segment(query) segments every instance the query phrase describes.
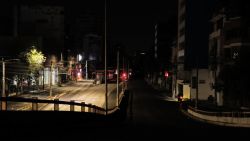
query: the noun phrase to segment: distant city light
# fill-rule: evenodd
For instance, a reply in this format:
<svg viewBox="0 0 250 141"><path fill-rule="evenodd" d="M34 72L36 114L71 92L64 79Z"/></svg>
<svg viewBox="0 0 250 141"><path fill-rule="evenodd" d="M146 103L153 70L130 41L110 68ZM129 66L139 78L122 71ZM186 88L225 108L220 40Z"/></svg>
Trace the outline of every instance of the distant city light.
<svg viewBox="0 0 250 141"><path fill-rule="evenodd" d="M169 74L166 70L165 72L165 76L166 78L169 77Z"/></svg>
<svg viewBox="0 0 250 141"><path fill-rule="evenodd" d="M79 76L82 74L79 72L76 74Z"/></svg>
<svg viewBox="0 0 250 141"><path fill-rule="evenodd" d="M78 61L81 61L82 59L82 55L80 53L78 56Z"/></svg>
<svg viewBox="0 0 250 141"><path fill-rule="evenodd" d="M126 77L126 73L123 73L123 77Z"/></svg>
<svg viewBox="0 0 250 141"><path fill-rule="evenodd" d="M144 55L147 53L143 52L139 54Z"/></svg>

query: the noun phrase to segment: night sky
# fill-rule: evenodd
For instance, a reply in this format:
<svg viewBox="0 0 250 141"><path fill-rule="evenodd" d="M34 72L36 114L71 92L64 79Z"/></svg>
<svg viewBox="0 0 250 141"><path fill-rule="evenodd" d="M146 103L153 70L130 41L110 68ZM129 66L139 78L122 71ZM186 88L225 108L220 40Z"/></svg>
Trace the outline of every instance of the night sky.
<svg viewBox="0 0 250 141"><path fill-rule="evenodd" d="M134 51L139 49L144 50L148 49L154 45L154 24L157 22L167 22L171 17L176 16L177 10L177 0L167 0L169 1L159 0L136 1L134 0L107 0L107 13L108 25L107 30L108 34L109 46L113 46L116 44L121 44L126 47L131 54ZM11 10L5 5L11 5L11 3L28 3L34 5L38 4L59 5L72 5L71 8L76 9L74 8L82 9L87 6L88 8L88 3L91 3L91 6L99 7L104 4L104 0L102 1L97 0L91 1L69 0L5 0L1 2L2 7L3 7L2 11L7 11L2 13L7 17L12 17ZM6 25L12 25L6 22L5 21ZM105 12L101 8L99 10ZM11 33L12 28L9 32Z"/></svg>
<svg viewBox="0 0 250 141"><path fill-rule="evenodd" d="M138 49L141 50L147 50L151 46L153 46L154 40L154 24L159 21L167 22L171 17L175 16L177 9L176 0L160 1L155 0L141 1L126 0L120 1L110 1L108 8L109 9L108 13L110 24L109 31L111 35L111 42L114 43L119 42L125 45L129 51L134 51Z"/></svg>

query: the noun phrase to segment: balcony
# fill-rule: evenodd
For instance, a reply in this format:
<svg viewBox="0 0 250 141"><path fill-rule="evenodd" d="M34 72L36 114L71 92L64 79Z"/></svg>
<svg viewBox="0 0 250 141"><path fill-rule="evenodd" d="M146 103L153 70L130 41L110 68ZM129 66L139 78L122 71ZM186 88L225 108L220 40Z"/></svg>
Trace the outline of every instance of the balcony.
<svg viewBox="0 0 250 141"><path fill-rule="evenodd" d="M209 36L210 39L217 38L221 36L221 30L219 28L219 30L212 32Z"/></svg>
<svg viewBox="0 0 250 141"><path fill-rule="evenodd" d="M180 22L179 27L179 31L180 33L182 29L185 28L185 24L186 24L185 20L181 22Z"/></svg>
<svg viewBox="0 0 250 141"><path fill-rule="evenodd" d="M183 57L185 53L184 49L182 49L178 51L178 58L181 57Z"/></svg>
<svg viewBox="0 0 250 141"><path fill-rule="evenodd" d="M179 39L179 43L183 43L185 40L185 35L184 34L180 36Z"/></svg>

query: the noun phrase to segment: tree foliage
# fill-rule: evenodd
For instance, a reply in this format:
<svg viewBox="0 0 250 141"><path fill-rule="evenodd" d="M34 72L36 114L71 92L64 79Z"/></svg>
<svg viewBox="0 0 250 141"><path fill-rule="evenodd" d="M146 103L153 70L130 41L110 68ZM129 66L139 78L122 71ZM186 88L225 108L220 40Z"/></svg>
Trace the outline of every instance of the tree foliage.
<svg viewBox="0 0 250 141"><path fill-rule="evenodd" d="M46 58L43 53L39 51L35 48L33 48L25 54L26 60L29 64L30 71L34 73L35 72L39 71L43 66L43 64L46 60Z"/></svg>

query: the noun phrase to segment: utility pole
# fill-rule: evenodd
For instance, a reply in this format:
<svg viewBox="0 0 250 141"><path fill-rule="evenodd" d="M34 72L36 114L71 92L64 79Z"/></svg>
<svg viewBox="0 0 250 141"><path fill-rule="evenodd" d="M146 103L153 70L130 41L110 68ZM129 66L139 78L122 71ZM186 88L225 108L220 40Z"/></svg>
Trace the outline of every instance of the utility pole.
<svg viewBox="0 0 250 141"><path fill-rule="evenodd" d="M50 96L52 96L52 71L53 67L52 64L52 60L51 62L50 75Z"/></svg>
<svg viewBox="0 0 250 141"><path fill-rule="evenodd" d="M44 68L43 66L43 91L45 89L44 82L45 78L44 77L45 75Z"/></svg>
<svg viewBox="0 0 250 141"><path fill-rule="evenodd" d="M118 48L117 55L117 107L119 107L119 75L120 77L119 73L119 69L120 71L119 66L119 50Z"/></svg>
<svg viewBox="0 0 250 141"><path fill-rule="evenodd" d="M3 57L2 59L2 97L6 97L5 92L5 63ZM0 109L2 110L6 110L7 109L7 105L6 101L1 101L1 108Z"/></svg>
<svg viewBox="0 0 250 141"><path fill-rule="evenodd" d="M108 0L105 0L105 99L106 103L105 101L106 105L106 109L105 107L106 111L106 116L108 113L108 91L107 76L107 40L106 33L107 35L106 31L107 33L107 29L106 25L107 27L106 23L107 21L106 20L106 16L107 12L106 9L107 11L106 6L106 1Z"/></svg>
<svg viewBox="0 0 250 141"><path fill-rule="evenodd" d="M88 80L88 60L86 60L86 67L85 65L86 69L86 80Z"/></svg>
<svg viewBox="0 0 250 141"><path fill-rule="evenodd" d="M199 87L198 89L199 85L199 71L198 60L197 59L199 58L196 58L196 96L195 105L195 109L199 108L198 107L198 97Z"/></svg>
<svg viewBox="0 0 250 141"><path fill-rule="evenodd" d="M129 68L129 61L127 62L128 64L128 68L127 73L128 81L130 76L128 75L130 75Z"/></svg>
<svg viewBox="0 0 250 141"><path fill-rule="evenodd" d="M7 97L5 91L5 63L8 61L14 60L18 60L20 59L15 59L5 60L5 62L3 57L2 60L2 97ZM1 103L1 108L0 109L2 110L6 110L7 109L7 105L6 101L0 101Z"/></svg>
<svg viewBox="0 0 250 141"><path fill-rule="evenodd" d="M2 97L6 97L5 92L5 63L3 57L2 59Z"/></svg>

